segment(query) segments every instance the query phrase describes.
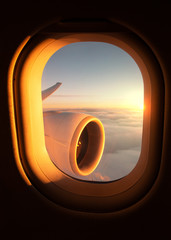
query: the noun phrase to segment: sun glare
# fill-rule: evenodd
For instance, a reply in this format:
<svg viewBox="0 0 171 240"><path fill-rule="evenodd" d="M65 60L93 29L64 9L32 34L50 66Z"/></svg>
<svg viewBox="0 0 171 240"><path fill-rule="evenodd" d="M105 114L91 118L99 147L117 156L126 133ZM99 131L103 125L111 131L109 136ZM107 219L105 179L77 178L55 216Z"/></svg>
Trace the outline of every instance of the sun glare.
<svg viewBox="0 0 171 240"><path fill-rule="evenodd" d="M145 105L143 104L141 104L139 108L140 110L144 111L145 109Z"/></svg>

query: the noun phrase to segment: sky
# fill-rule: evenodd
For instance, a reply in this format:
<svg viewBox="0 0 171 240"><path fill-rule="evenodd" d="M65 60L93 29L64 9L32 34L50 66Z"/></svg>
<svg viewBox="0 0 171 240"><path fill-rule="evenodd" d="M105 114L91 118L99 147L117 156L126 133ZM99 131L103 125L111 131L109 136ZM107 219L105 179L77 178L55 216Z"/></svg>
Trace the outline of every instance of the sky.
<svg viewBox="0 0 171 240"><path fill-rule="evenodd" d="M62 84L58 91L48 98L43 102L44 108L56 107L63 108L76 108L83 107L102 108L100 107L109 108L115 107L136 108L142 108L143 102L143 82L141 73L135 61L125 51L118 47L111 44L99 42L82 42L78 43L72 43L60 49L50 58L45 67L42 78L42 90L43 90L51 86L57 82L62 82Z"/></svg>
<svg viewBox="0 0 171 240"><path fill-rule="evenodd" d="M126 176L136 165L138 161L141 149L143 114L143 81L141 73L135 61L123 50L111 44L99 42L83 42L70 44L59 50L50 58L45 67L42 78L42 90L47 88L58 82L63 82L59 89L45 100L43 102L43 109L47 111L49 109L63 109L63 111L67 111L82 112L96 117L100 119L104 127L105 133L105 145L103 155L97 168L93 173L86 177L81 177L81 179L95 181L112 181Z"/></svg>

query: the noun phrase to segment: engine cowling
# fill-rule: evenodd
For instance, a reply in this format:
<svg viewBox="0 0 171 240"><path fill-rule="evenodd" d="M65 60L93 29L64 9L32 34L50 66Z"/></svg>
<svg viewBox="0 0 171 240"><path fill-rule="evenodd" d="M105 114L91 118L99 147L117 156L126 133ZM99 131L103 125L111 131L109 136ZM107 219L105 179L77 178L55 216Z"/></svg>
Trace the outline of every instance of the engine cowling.
<svg viewBox="0 0 171 240"><path fill-rule="evenodd" d="M47 150L50 157L52 161L60 170L69 175L74 176L86 176L93 172L96 168L100 161L103 152L105 139L104 129L102 124L100 120L92 116L81 113L71 112L50 111L48 112L44 112L44 121L45 141Z"/></svg>

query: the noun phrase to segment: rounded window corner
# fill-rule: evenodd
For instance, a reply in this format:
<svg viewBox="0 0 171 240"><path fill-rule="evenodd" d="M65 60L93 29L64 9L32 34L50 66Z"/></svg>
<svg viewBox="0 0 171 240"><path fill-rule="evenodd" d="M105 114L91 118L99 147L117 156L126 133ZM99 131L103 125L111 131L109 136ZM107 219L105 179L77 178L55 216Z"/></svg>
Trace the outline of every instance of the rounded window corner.
<svg viewBox="0 0 171 240"><path fill-rule="evenodd" d="M137 202L148 191L155 181L160 165L162 149L162 141L164 114L164 88L162 72L156 58L148 46L138 37L133 33L131 36L131 31L123 32L112 32L112 24L110 24L111 31L90 33L86 31L81 33L76 32L70 33L64 32L54 33L38 33L28 39L23 43L14 57L10 67L8 80L9 86L9 102L11 125L17 165L22 175L26 180L28 184L36 187L45 196L57 204L80 211L99 212L110 212L122 210ZM145 107L144 111L143 122L142 145L139 160L135 167L129 174L122 178L115 181L103 182L89 182L77 179L67 174L70 170L66 173L60 170L50 159L45 145L44 132L44 126L42 108L41 81L43 70L49 58L59 49L69 44L83 41L94 41L110 43L119 47L128 53L135 61L139 67L144 81L144 103ZM72 142L74 145L78 144L79 140L85 129L93 128L95 133L100 135L102 139L105 137L99 121L94 119L92 125L90 119L87 120L77 128L73 135ZM97 159L91 167L81 162L78 157L72 161L71 168L80 174L84 175L93 170L98 161ZM80 152L74 147L74 155L84 154L84 151ZM98 155L103 153L94 147ZM103 141L99 140L101 146ZM91 153L93 148L90 148Z"/></svg>

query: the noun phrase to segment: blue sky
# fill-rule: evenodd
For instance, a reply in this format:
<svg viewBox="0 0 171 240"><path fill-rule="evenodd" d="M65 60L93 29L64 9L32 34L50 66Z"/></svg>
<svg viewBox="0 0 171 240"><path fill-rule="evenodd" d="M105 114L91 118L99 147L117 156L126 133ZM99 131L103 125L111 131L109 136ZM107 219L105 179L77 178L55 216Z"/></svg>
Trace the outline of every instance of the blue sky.
<svg viewBox="0 0 171 240"><path fill-rule="evenodd" d="M45 108L58 106L62 108L75 107L90 107L97 108L101 107L108 108L115 107L138 108L143 106L143 82L141 73L135 61L123 50L111 44L99 42L81 42L70 44L60 49L50 58L45 67L42 78L42 90L43 90L51 86L57 82L63 82L59 90L43 102Z"/></svg>

